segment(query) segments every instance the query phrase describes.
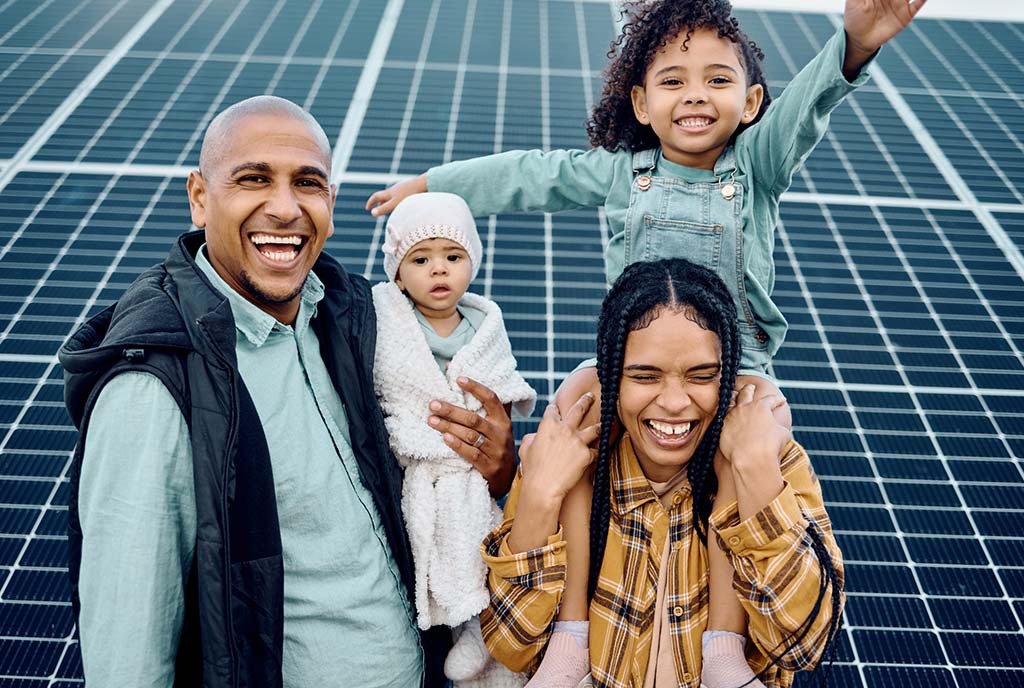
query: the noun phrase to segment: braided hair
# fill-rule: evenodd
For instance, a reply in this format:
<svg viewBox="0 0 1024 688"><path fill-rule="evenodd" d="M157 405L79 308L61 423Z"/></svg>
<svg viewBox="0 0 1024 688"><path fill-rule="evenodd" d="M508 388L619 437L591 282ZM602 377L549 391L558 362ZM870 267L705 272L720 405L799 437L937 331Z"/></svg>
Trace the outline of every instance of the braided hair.
<svg viewBox="0 0 1024 688"><path fill-rule="evenodd" d="M608 53L610 60L600 100L595 106L586 126L590 145L613 151L620 149L635 151L658 147L659 141L651 126L638 122L633 111L631 95L632 87L644 85L646 72L657 52L685 30L684 48L696 29L715 30L720 38L726 38L734 44L747 77L747 86L761 84L764 94L760 108L751 122L740 124L732 138L761 119L771 100L762 65L764 53L741 29L727 0L635 0L624 4L622 14L627 20Z"/></svg>
<svg viewBox="0 0 1024 688"><path fill-rule="evenodd" d="M714 417L686 467L692 495L693 523L700 540L707 544L709 519L718 485L713 465L726 415L733 395L741 351L735 305L727 287L715 273L682 258L630 264L616 281L604 300L598 324L597 351L597 369L601 392L601 413L590 527L590 563L588 594L593 599L603 561L611 515L610 469L618 438L613 439L627 338L631 332L645 328L664 312L681 313L717 336L721 350L721 367L718 403ZM811 631L827 594L831 592L832 617L824 635L825 641L822 656L831 658L841 621L841 574L836 571L822 530L813 519L808 519L805 539L816 555L820 571L818 596L809 615L792 634L767 653L772 665L782 662L785 654L804 640Z"/></svg>

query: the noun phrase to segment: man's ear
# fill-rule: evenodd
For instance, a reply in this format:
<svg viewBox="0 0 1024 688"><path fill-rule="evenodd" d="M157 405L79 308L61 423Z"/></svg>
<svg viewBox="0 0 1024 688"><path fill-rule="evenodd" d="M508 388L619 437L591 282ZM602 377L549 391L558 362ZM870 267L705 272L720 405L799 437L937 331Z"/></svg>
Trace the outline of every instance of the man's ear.
<svg viewBox="0 0 1024 688"><path fill-rule="evenodd" d="M750 123L757 115L760 110L764 97L764 90L762 84L756 83L747 88L746 97L743 113L741 120L744 124Z"/></svg>
<svg viewBox="0 0 1024 688"><path fill-rule="evenodd" d="M643 125L650 125L650 120L646 106L646 95L645 90L642 86L634 85L631 90L631 99L635 116L638 122Z"/></svg>
<svg viewBox="0 0 1024 688"><path fill-rule="evenodd" d="M336 199L337 189L337 184L330 184L330 222L327 233L328 238L333 235L335 230L334 225L333 216Z"/></svg>
<svg viewBox="0 0 1024 688"><path fill-rule="evenodd" d="M199 170L192 170L189 175L187 182L187 189L192 221L193 225L198 228L205 228L206 224L206 181Z"/></svg>

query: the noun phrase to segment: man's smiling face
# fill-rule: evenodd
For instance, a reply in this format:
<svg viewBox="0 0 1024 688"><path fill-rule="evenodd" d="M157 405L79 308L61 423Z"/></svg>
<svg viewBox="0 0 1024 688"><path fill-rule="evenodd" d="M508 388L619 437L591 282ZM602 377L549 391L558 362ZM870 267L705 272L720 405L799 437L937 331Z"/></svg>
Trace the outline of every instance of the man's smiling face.
<svg viewBox="0 0 1024 688"><path fill-rule="evenodd" d="M240 294L279 321L291 324L297 315L302 287L327 238L333 233L334 188L329 184L330 152L308 123L297 117L269 112L246 115L232 123L217 146L217 154L201 172L193 172L188 183L193 224L206 230L208 259L221 277Z"/></svg>

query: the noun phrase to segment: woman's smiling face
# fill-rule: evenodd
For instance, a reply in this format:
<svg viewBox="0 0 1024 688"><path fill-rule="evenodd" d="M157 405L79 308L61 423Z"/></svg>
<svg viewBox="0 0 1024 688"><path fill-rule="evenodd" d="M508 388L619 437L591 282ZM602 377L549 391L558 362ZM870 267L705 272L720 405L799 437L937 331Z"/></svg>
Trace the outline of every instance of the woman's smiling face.
<svg viewBox="0 0 1024 688"><path fill-rule="evenodd" d="M717 335L694 322L687 311L675 312L662 308L648 326L629 333L626 342L618 408L620 422L629 434L642 469L650 481L666 482L688 464L718 409L721 366L721 347Z"/></svg>

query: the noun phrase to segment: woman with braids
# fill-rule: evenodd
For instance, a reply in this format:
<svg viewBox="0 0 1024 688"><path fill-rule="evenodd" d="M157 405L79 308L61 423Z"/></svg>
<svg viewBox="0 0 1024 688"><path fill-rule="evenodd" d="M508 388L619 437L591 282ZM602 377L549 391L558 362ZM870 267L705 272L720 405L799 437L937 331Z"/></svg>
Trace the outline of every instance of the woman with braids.
<svg viewBox="0 0 1024 688"><path fill-rule="evenodd" d="M476 216L517 211L553 211L592 206L603 206L611 233L605 256L607 281L612 283L629 263L680 256L709 268L725 281L737 313L742 348L739 385L754 384L759 396L779 393L767 366L784 339L788 324L771 297L774 284L773 245L780 197L827 128L830 112L867 77L865 68L880 47L909 24L926 0L847 0L843 26L772 103L761 63L764 55L740 28L726 0L653 0L626 3L624 28L613 46L602 97L587 122L590 150L516 151L443 165L371 196L366 205L375 216L390 212L405 196L427 190L452 192L464 197ZM585 478L565 501L561 519L569 549L568 582L551 646L530 688L573 686L587 666L586 575L589 560L587 527L591 483ZM730 568L712 538L711 622L704 657L707 688L734 688L750 678L743 656L745 617L729 590ZM559 389L556 400L564 411L584 392L601 395L592 359L580 365ZM776 410L788 427L788 406Z"/></svg>
<svg viewBox="0 0 1024 688"><path fill-rule="evenodd" d="M601 387L600 424L581 427L593 398L587 393L561 415L556 405L548 406L535 437L523 440L521 469L505 507L505 521L483 542L484 558L489 567L490 605L481 615L484 637L493 656L517 671L532 665L547 643L566 580L566 549L558 519L563 500L594 460L593 441L597 438L591 525L591 564L589 572L590 669L594 686L700 686L703 660L702 635L709 622L709 541L718 541L733 572L731 587L749 617L748 661L765 686L791 686L794 671L812 668L828 654L838 628L844 600L842 562L808 457L772 412L785 402L779 394L762 394L749 384L741 387L730 410L741 355L736 313L729 290L714 273L679 258L628 266L605 299L598 326L597 369Z"/></svg>

